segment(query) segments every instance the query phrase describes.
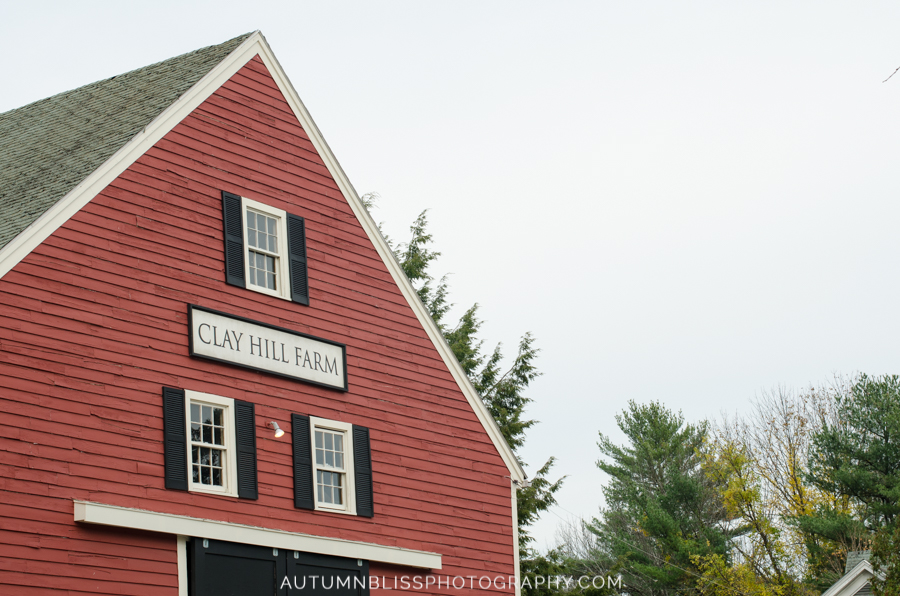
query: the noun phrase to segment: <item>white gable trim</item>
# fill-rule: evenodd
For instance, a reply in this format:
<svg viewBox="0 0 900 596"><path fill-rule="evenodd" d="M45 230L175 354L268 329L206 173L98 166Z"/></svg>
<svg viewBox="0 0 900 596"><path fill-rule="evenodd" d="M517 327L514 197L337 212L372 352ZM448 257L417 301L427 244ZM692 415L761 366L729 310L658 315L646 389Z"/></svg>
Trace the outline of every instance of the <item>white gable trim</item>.
<svg viewBox="0 0 900 596"><path fill-rule="evenodd" d="M867 559L859 562L856 566L842 577L826 591L821 596L854 596L875 574L871 564Z"/></svg>
<svg viewBox="0 0 900 596"><path fill-rule="evenodd" d="M442 555L435 553L356 541L303 534L233 523L110 505L99 503L74 500L74 521L78 522L203 538L349 558L353 558L412 567L437 570L442 568Z"/></svg>
<svg viewBox="0 0 900 596"><path fill-rule="evenodd" d="M0 279L131 165L253 58L259 55L295 114L390 273L507 466L512 480L524 481L525 473L494 420L477 393L403 271L359 197L261 33L257 30L199 81L97 169L27 228L0 250Z"/></svg>

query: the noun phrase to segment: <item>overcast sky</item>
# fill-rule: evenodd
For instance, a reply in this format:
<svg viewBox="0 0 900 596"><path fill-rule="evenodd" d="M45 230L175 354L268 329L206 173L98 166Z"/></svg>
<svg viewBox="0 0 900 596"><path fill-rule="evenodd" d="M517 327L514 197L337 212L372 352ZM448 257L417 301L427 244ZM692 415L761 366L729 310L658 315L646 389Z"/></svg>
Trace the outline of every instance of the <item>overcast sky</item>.
<svg viewBox="0 0 900 596"><path fill-rule="evenodd" d="M356 188L383 197L374 215L394 239L406 239L409 223L427 207L441 258L435 273L451 273L452 297L460 309L479 301L488 345L502 340L510 353L526 330L537 336L543 377L532 387L530 415L542 422L530 434L522 455L532 471L551 455L558 457L555 473L568 475L558 506L535 527L540 546L551 544L559 520L596 515L603 476L596 468L598 431L620 439L613 416L630 401L659 400L693 420L745 409L752 396L776 386L798 387L825 382L834 374L899 372L900 302L900 178L897 173L900 132L900 77L881 83L900 63L900 2L259 2L154 2L1 2L0 7L0 112L256 29L261 29Z"/></svg>

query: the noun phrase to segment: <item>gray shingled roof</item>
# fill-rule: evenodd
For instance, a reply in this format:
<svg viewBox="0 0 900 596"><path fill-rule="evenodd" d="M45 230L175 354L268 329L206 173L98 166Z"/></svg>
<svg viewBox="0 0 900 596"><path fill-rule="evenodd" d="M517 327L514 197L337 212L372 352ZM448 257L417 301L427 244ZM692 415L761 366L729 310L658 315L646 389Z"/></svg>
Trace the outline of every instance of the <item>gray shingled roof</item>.
<svg viewBox="0 0 900 596"><path fill-rule="evenodd" d="M205 75L251 34L246 34L218 45L204 48L70 91L0 114L0 249L4 246L94 171Z"/></svg>
<svg viewBox="0 0 900 596"><path fill-rule="evenodd" d="M850 572L854 568L862 561L870 559L871 551L848 551L845 568L845 574Z"/></svg>

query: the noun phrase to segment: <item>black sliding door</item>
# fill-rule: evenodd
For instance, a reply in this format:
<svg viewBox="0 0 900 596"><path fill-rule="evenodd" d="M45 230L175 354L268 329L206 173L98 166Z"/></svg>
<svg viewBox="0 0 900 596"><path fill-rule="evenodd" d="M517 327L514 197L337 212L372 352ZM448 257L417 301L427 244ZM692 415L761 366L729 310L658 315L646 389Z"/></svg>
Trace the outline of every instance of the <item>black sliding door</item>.
<svg viewBox="0 0 900 596"><path fill-rule="evenodd" d="M312 554L198 538L192 538L189 547L189 594L195 596L368 596L368 561Z"/></svg>
<svg viewBox="0 0 900 596"><path fill-rule="evenodd" d="M191 540L190 589L191 596L279 596L278 588L285 575L285 558L281 552L269 548L194 538Z"/></svg>
<svg viewBox="0 0 900 596"><path fill-rule="evenodd" d="M291 596L368 596L368 561L289 551L287 555L287 576L292 588L284 594Z"/></svg>

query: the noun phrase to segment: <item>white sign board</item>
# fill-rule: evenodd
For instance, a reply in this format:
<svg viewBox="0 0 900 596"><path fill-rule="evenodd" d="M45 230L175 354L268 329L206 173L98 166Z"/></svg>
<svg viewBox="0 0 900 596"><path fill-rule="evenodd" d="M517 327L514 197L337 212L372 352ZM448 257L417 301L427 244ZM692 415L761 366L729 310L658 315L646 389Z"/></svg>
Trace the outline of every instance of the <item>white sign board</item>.
<svg viewBox="0 0 900 596"><path fill-rule="evenodd" d="M311 383L347 391L346 367L346 349L344 345L302 334L278 327L192 305L188 306L190 355L233 364Z"/></svg>

